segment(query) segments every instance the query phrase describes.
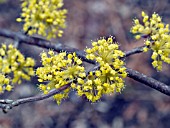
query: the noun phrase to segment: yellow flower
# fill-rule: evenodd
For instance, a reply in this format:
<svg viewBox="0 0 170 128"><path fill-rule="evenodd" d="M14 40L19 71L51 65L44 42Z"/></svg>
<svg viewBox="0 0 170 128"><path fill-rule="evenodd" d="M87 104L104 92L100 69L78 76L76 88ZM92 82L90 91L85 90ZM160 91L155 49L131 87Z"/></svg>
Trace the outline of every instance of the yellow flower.
<svg viewBox="0 0 170 128"><path fill-rule="evenodd" d="M0 73L0 93L3 93L5 90L10 91L12 90L12 86L8 84L10 84L10 79L5 76L4 74Z"/></svg>
<svg viewBox="0 0 170 128"><path fill-rule="evenodd" d="M82 79L78 79L78 82L79 86L75 87L79 96L85 95L90 101L94 102L98 100L102 97L103 94L108 94L116 92L115 91L120 92L124 87L124 82L122 78L124 78L127 76L126 69L124 66L124 63L120 58L124 56L124 54L123 52L119 50L119 45L113 42L113 37L111 37L106 40L107 39L101 39L96 42L92 42L92 48L88 48L85 50L87 54L86 55L87 59L94 60L98 62L100 66L100 68L93 72L89 72L88 76L86 78ZM118 85L120 86L115 86Z"/></svg>
<svg viewBox="0 0 170 128"><path fill-rule="evenodd" d="M8 91L11 91L12 90L12 86L11 85L7 85L5 89Z"/></svg>
<svg viewBox="0 0 170 128"><path fill-rule="evenodd" d="M153 53L151 57L153 60L153 64L152 62L153 67L157 69L157 70L161 70L162 68L162 62L168 63L169 65L170 61L170 47L169 40L170 42L169 28L169 24L165 24L163 23L161 17L157 14L155 13L154 12L150 18L145 12L142 12L143 22L144 23L140 23L138 19L136 19L134 20L134 24L132 28L131 27L131 32L134 34L136 34L135 38L138 39L143 35L148 39L145 41L145 45L148 46L144 48L143 51L146 52L150 49L154 52Z"/></svg>
<svg viewBox="0 0 170 128"><path fill-rule="evenodd" d="M1 52L0 57L0 73L8 74L12 73L13 75L12 79L12 83L21 83L21 79L31 80L30 79L30 77L34 75L34 70L33 68L35 64L35 62L32 58L28 57L26 58L15 48L14 48L12 44L11 44L7 46L4 43L0 49ZM10 90L9 88L6 90Z"/></svg>
<svg viewBox="0 0 170 128"><path fill-rule="evenodd" d="M22 6L21 4L22 9L21 18L19 18L15 19L19 22L24 22L23 30L28 32L29 35L36 34L38 34L47 37L47 39L55 38L56 36L61 37L63 33L63 30L60 30L66 27L65 22L66 15L67 11L66 9L62 9L63 5L63 0L24 0L24 1L22 0Z"/></svg>
<svg viewBox="0 0 170 128"><path fill-rule="evenodd" d="M67 98L71 88L76 88L74 81L79 81L77 82L83 84L83 78L86 77L85 70L83 66L82 65L82 61L77 57L75 53L71 54L71 53L67 55L66 52L63 52L55 55L55 54L50 51L49 50L48 54L44 52L41 55L42 64L43 66L38 68L36 71L36 75L37 75L39 79L37 80L40 82L49 82L46 84L40 84L40 88L46 95L50 90L57 89L67 84L71 83L71 85L66 92L66 90L54 96L54 99L57 100L57 103L60 104L62 99ZM48 61L49 60L51 61Z"/></svg>

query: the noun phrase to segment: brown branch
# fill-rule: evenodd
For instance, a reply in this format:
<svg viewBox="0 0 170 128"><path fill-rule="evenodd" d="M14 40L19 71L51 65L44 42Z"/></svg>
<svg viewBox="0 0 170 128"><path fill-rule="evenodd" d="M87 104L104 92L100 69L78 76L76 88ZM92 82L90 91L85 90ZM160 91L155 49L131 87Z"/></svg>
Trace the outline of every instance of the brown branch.
<svg viewBox="0 0 170 128"><path fill-rule="evenodd" d="M68 85L63 86L57 90L52 90L49 94L45 95L42 94L38 96L34 96L32 97L26 98L15 100L16 101L5 99L7 100L0 100L0 108L2 108L3 112L7 112L14 107L19 105L31 102L34 102L46 99L58 93L59 93L69 87L70 84L66 84ZM128 77L129 77L148 86L169 96L170 96L170 88L169 86L154 79L138 72L132 69L128 68L127 69ZM99 64L98 66L96 66L91 70L97 70L99 68Z"/></svg>
<svg viewBox="0 0 170 128"><path fill-rule="evenodd" d="M167 95L170 96L170 86L167 85L161 82L157 81L157 80L147 76L139 72L129 68L126 69L126 70L128 74L128 78L129 77L148 86L160 92L162 92L162 93Z"/></svg>
<svg viewBox="0 0 170 128"><path fill-rule="evenodd" d="M147 46L140 46L142 47L138 47L126 52L125 53L125 57L131 56L131 55L143 52L143 48Z"/></svg>
<svg viewBox="0 0 170 128"><path fill-rule="evenodd" d="M169 96L170 96L170 86L167 85L159 81L158 81L155 79L145 75L135 70L131 69L127 67L126 68L126 72L128 73L128 77L132 78L133 79L146 85L147 86L148 86L160 92ZM100 67L100 65L98 65L94 67L93 70L94 71L99 69Z"/></svg>
<svg viewBox="0 0 170 128"><path fill-rule="evenodd" d="M7 30L2 30L1 28L0 32L0 36L6 37L9 38L16 40L18 40L24 43L28 44L45 48L50 49L48 48L53 49L57 52L65 51L69 53L72 52L70 53L76 52L76 53L82 60L92 64L97 64L95 63L97 62L86 59L84 51L80 51L80 50L68 47L62 44L56 43L58 44L53 44L48 41L47 40L35 37L26 36L26 35L19 33L12 32ZM167 95L170 96L170 88L169 86L158 81L152 78L138 72L129 68L127 68L128 76L129 77L137 81L145 84L150 87ZM49 94L45 95L36 96L22 99L19 99L15 101L11 100L0 100L0 109L1 107L3 111L6 112L10 109L16 106L21 104L43 100L52 96L62 91L68 87L70 86L68 85L66 85L60 88L61 89L51 91ZM130 51L126 52L125 57L127 57L131 55L143 52L143 50L142 50L144 46L141 47L133 49ZM95 70L99 68L99 64L98 67L96 66L91 70Z"/></svg>
<svg viewBox="0 0 170 128"><path fill-rule="evenodd" d="M92 64L96 64L96 62L91 60L88 60L85 56L85 52L77 49L76 48L72 48L60 43L53 43L48 40L43 39L41 38L28 36L23 34L24 33L19 33L10 31L5 29L0 29L0 36L8 38L19 41L20 42L26 43L27 44L36 46L48 49L52 49L56 51L56 52L60 52L65 51L68 53L71 53L76 52L77 56L82 59L82 60ZM142 47L138 47L126 52L125 55L125 57L127 57L131 55L143 52L143 50L144 46L140 46Z"/></svg>
<svg viewBox="0 0 170 128"><path fill-rule="evenodd" d="M34 97L25 98L12 101L14 100L10 100L8 99L2 100L0 100L0 108L4 111L2 112L6 113L11 109L16 106L27 103L34 102L42 100L49 98L54 95L57 94L66 89L71 86L69 85L71 84L67 84L63 86L56 90L53 90L47 94L46 95L42 94L38 96L32 96Z"/></svg>
<svg viewBox="0 0 170 128"><path fill-rule="evenodd" d="M0 36L8 38L19 41L20 42L25 43L27 44L36 46L48 49L52 49L57 52L67 51L65 52L69 53L73 53L76 52L76 55L84 61L85 61L92 64L96 64L96 62L94 61L88 60L85 55L85 52L77 49L76 48L72 48L60 43L54 43L44 39L37 37L33 37L25 35L21 33L14 32L4 29L0 29Z"/></svg>

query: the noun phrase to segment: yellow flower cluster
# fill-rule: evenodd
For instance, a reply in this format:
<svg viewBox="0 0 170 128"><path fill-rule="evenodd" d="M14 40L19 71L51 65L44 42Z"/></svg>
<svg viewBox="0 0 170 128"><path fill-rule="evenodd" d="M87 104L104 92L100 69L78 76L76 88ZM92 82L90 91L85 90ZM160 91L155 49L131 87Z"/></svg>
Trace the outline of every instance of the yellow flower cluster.
<svg viewBox="0 0 170 128"><path fill-rule="evenodd" d="M11 44L8 46L7 46L4 44L3 43L0 49L0 93L3 93L5 90L10 91L11 91L13 87L10 85L11 81L14 85L14 83L19 83L23 82L20 80L23 79L30 80L30 77L34 75L33 67L35 64L34 60L33 59L28 57L28 58L25 59L23 55L15 48L14 48L12 44ZM6 77L6 75L13 75L10 77ZM12 82L11 80L12 78Z"/></svg>
<svg viewBox="0 0 170 128"><path fill-rule="evenodd" d="M12 83L22 83L21 78L23 79L30 80L30 77L34 75L34 70L33 68L35 64L34 60L31 58L30 57L26 58L15 48L14 48L12 44L11 44L8 46L7 47L4 43L0 49L0 73L7 75L12 73Z"/></svg>
<svg viewBox="0 0 170 128"><path fill-rule="evenodd" d="M5 77L5 75L1 73L0 74L0 93L3 93L5 90L10 91L12 90L12 86L10 84L10 79Z"/></svg>
<svg viewBox="0 0 170 128"><path fill-rule="evenodd" d="M117 48L119 48L118 44L114 43L112 37L111 37L107 39L108 40L104 39L99 40L96 42L92 42L92 48L87 48L86 50L86 54L87 52L86 58L91 60L95 60L100 64L100 68L94 71L95 72L90 72L86 79L78 78L77 80L78 84L79 85L75 87L79 96L85 95L90 101L94 102L98 100L102 97L103 94L108 94L116 92L121 92L121 91L124 87L124 80L121 78L125 78L127 76L126 69L124 66L124 63L120 58L124 56L124 53Z"/></svg>
<svg viewBox="0 0 170 128"><path fill-rule="evenodd" d="M86 77L85 70L83 66L82 65L82 61L77 57L75 53L66 55L66 52L63 52L56 55L55 54L51 49L48 53L48 54L44 52L41 55L42 64L43 66L38 68L36 72L37 76L39 77L38 81L41 82L49 82L46 84L44 83L40 84L39 88L45 93L43 94L48 94L48 92L54 89L58 89L63 86L67 84L71 83L71 87L75 88L75 81L77 81L77 78L82 78ZM57 103L60 104L61 100L68 97L69 92L71 88L69 88L60 93L55 95L54 98L55 100L56 98Z"/></svg>
<svg viewBox="0 0 170 128"><path fill-rule="evenodd" d="M23 29L24 31L28 31L29 36L30 35L37 33L38 34L47 37L47 39L54 38L55 38L57 33L58 37L61 37L63 33L63 30L60 30L66 27L65 22L66 15L67 11L66 9L61 9L63 6L63 0L22 0L22 9L21 18L17 18L18 23L19 22L23 21L24 23ZM27 30L31 27L31 30Z"/></svg>
<svg viewBox="0 0 170 128"><path fill-rule="evenodd" d="M151 57L153 60L152 65L158 70L162 70L162 61L167 63L170 64L170 57L169 59L170 53L170 41L169 28L169 24L164 24L162 21L161 17L157 14L155 13L150 17L144 12L142 12L143 22L144 23L140 23L138 19L134 19L134 24L131 30L132 33L135 34L136 34L136 39L140 39L141 37L142 36L146 38L147 38L145 42L146 47L143 49L145 53L146 52L150 49L153 51L152 57Z"/></svg>

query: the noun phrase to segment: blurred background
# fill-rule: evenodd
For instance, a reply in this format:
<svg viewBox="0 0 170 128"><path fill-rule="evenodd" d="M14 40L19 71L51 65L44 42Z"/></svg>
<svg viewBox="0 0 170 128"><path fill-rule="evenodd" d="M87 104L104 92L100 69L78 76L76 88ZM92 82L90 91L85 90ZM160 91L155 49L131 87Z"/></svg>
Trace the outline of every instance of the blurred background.
<svg viewBox="0 0 170 128"><path fill-rule="evenodd" d="M24 104L14 108L6 114L0 111L0 128L170 128L170 97L169 97L138 82L127 78L126 81L126 87L122 93L105 96L97 103L91 103L82 98L77 96L73 91L70 95L70 98L62 102L60 106L57 105L55 101L51 98L41 101L33 103ZM65 4L64 7L68 9L67 20L67 27L62 38L56 40L69 46L83 50L86 46L91 47L91 41L95 41L101 37L115 36L117 41L118 41L122 50L127 51L133 48L143 45L144 41L143 39L136 41L130 31L132 24L132 20L136 17L141 19L141 11L144 11L150 15L155 12L159 14L165 23L170 23L170 0L64 0ZM170 81L170 66L165 64L162 72L157 72L152 66L150 57L152 53L145 53L141 54L137 54L127 58L126 62L127 66L138 71L154 78L169 85ZM17 32L22 30L22 24L16 22L16 18L19 17L21 11L20 4L20 0L0 0L0 29L2 28ZM16 88L10 93L1 94L0 99L6 98L13 99L17 99L32 96L40 93L37 87L38 82L34 79L29 82L25 81L22 85L16 85ZM26 56L30 56L36 59L38 65L39 64L40 58L39 53L46 50L37 47L21 44L18 49ZM6 42L8 43L12 43L15 41L0 37L0 43Z"/></svg>

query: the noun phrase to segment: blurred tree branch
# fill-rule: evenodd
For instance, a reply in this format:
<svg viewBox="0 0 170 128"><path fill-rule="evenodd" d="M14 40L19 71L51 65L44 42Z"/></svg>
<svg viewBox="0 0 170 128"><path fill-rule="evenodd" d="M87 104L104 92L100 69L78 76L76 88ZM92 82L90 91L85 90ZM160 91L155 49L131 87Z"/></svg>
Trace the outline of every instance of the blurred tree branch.
<svg viewBox="0 0 170 128"><path fill-rule="evenodd" d="M99 66L95 61L89 60L85 57L85 52L74 48L71 48L67 46L60 43L55 44L47 40L36 37L33 37L25 35L21 33L13 32L8 30L2 29L0 29L0 36L8 38L22 42L27 44L36 46L48 49L55 49L53 50L57 52L66 51L67 53L71 53L76 52L77 56L81 58L84 61L93 64L97 65L93 68L90 70L93 71L100 67ZM150 87L157 90L158 91L169 96L170 96L170 86L169 86L154 79L136 71L132 69L128 68L127 67L128 77L129 77ZM50 93L46 95L42 94L38 96L34 96L32 97L15 100L7 100L9 99L0 100L0 107L4 112L8 112L9 109L13 109L12 108L21 104L43 100L52 96L60 92L69 87L70 84L68 84L56 90L51 91ZM131 55L143 52L143 47L145 46L140 46L142 47L138 47L126 52L125 55L125 57L127 57Z"/></svg>

